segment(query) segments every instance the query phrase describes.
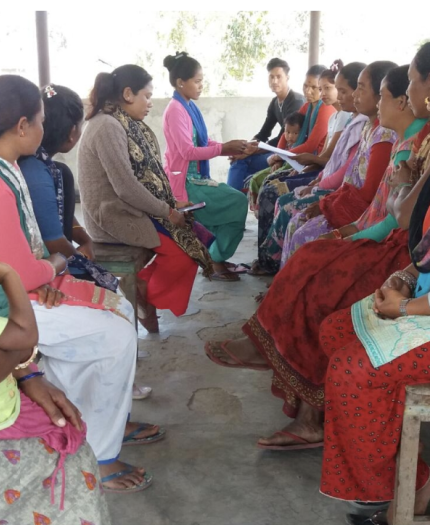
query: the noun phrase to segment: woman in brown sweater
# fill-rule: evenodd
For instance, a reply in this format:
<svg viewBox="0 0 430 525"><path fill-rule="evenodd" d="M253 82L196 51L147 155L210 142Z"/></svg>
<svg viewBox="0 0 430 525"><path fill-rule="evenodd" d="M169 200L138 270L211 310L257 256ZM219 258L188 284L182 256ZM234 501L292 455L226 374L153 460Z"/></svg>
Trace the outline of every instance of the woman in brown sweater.
<svg viewBox="0 0 430 525"><path fill-rule="evenodd" d="M139 294L143 315L140 321L149 332L158 332L156 308L169 309L177 316L184 314L187 308L198 265L202 267L205 275L211 275L211 260L206 248L194 235L191 219L178 212L176 208L186 205L175 201L160 159L158 144L154 134L143 121L152 106L152 78L143 68L133 65L124 65L110 73L99 73L90 97L91 109L87 117L88 123L81 141L79 151L79 182L84 218L88 231L95 242L124 244L152 249L157 255L151 264L139 272Z"/></svg>

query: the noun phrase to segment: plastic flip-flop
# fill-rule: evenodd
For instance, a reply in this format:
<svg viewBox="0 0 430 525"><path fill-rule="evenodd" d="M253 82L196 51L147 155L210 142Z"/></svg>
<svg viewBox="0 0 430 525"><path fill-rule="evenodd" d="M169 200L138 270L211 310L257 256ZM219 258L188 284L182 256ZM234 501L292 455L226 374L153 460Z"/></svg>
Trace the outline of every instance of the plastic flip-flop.
<svg viewBox="0 0 430 525"><path fill-rule="evenodd" d="M277 435L284 435L290 437L299 443L297 443L286 445L266 445L259 443L257 443L258 448L266 450L296 450L311 449L316 448L323 447L324 443L323 441L313 443L309 442L303 438L292 433L287 431L279 431L274 434Z"/></svg>
<svg viewBox="0 0 430 525"><path fill-rule="evenodd" d="M246 274L251 268L251 266L247 264L243 263L238 264L230 263L226 263L229 272L237 274Z"/></svg>
<svg viewBox="0 0 430 525"><path fill-rule="evenodd" d="M234 282L240 281L240 277L233 272L226 270L227 271L217 272L213 273L210 278L213 281ZM229 275L234 277L232 278L225 277Z"/></svg>
<svg viewBox="0 0 430 525"><path fill-rule="evenodd" d="M131 465L125 464L127 468L120 471L104 477L101 480L102 485L104 493L132 493L139 492L146 489L151 485L153 481L153 477L150 473L146 472L143 476L143 481L138 485L129 488L125 487L122 489L115 489L107 487L104 484L108 482L121 477L128 474L132 473L136 468Z"/></svg>
<svg viewBox="0 0 430 525"><path fill-rule="evenodd" d="M240 360L229 351L226 345L232 340L228 340L221 343L206 342L205 347L205 352L208 357L216 364L220 366L231 368L236 368L251 369L261 371L266 371L270 369L269 365L259 364L249 364L245 363ZM219 358L213 354L212 344L219 344L220 348L224 351L224 353L234 361L234 363L228 363L223 361Z"/></svg>
<svg viewBox="0 0 430 525"><path fill-rule="evenodd" d="M154 427L154 425L146 423L143 423L138 426L138 428L123 438L123 443L122 441L123 446L127 446L140 445L147 444L159 441L165 438L166 431L162 428L160 428L158 433L144 438L136 438L136 436L144 430Z"/></svg>

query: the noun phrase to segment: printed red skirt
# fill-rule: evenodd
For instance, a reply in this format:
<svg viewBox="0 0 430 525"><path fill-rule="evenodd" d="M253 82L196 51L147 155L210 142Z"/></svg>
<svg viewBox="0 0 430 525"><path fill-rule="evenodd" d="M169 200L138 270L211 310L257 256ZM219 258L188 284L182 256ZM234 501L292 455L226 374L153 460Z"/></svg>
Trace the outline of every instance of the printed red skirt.
<svg viewBox="0 0 430 525"><path fill-rule="evenodd" d="M244 333L254 342L273 370L272 393L284 400L284 412L290 417L295 417L301 400L323 411L324 405L324 381L329 359L319 345L319 332L322 321L333 312L346 307L374 292L392 273L407 266L410 262L407 245L408 233L397 228L381 243L369 240L350 242L342 240L320 240L306 244L295 253L275 278L265 298L255 314L243 328Z"/></svg>
<svg viewBox="0 0 430 525"><path fill-rule="evenodd" d="M377 369L373 367L362 344L354 333L350 309L344 309L333 314L322 323L320 334L321 347L329 358L325 387L325 438L321 486L321 492L329 496L345 500L359 500L368 502L393 500L396 466L396 457L400 443L405 395L405 385L430 382L430 344L417 348ZM419 457L417 477L417 490L425 485L429 477L429 467Z"/></svg>

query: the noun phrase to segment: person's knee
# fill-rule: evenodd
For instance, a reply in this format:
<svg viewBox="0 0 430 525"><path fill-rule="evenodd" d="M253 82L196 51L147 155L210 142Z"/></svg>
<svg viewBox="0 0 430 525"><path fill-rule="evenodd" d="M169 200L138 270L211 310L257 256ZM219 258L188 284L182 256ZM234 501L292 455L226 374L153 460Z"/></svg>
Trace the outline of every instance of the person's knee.
<svg viewBox="0 0 430 525"><path fill-rule="evenodd" d="M118 345L115 345L117 357L122 363L125 360L135 361L136 357L137 342L138 342L136 329L133 323L128 320L119 318L115 318L115 320L107 319L105 335L107 341L118 341Z"/></svg>
<svg viewBox="0 0 430 525"><path fill-rule="evenodd" d="M248 199L246 195L243 193L241 191L237 197L236 209L238 210L238 214L241 218L241 219L245 221L247 216L248 210Z"/></svg>
<svg viewBox="0 0 430 525"><path fill-rule="evenodd" d="M227 184L235 189L239 191L243 189L244 180L248 174L248 166L244 158L243 160L239 160L235 162L230 166L227 179Z"/></svg>

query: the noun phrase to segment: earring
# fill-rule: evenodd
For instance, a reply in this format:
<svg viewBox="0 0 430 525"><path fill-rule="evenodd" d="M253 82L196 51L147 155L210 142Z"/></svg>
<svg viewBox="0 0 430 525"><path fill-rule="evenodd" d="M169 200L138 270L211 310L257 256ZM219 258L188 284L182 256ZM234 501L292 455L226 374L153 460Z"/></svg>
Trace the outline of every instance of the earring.
<svg viewBox="0 0 430 525"><path fill-rule="evenodd" d="M24 133L21 129L20 136L20 137L24 137Z"/></svg>
<svg viewBox="0 0 430 525"><path fill-rule="evenodd" d="M185 86L181 85L180 84L180 88L183 88Z"/></svg>

